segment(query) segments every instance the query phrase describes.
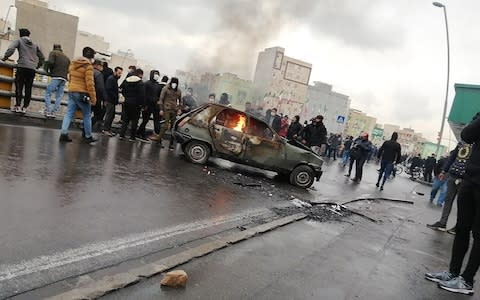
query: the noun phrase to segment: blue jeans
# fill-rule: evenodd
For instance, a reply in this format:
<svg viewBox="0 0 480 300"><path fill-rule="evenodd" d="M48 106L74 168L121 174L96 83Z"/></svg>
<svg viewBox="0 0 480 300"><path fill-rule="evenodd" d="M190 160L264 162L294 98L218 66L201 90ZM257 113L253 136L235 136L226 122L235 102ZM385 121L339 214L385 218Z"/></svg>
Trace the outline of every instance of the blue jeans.
<svg viewBox="0 0 480 300"><path fill-rule="evenodd" d="M68 130L71 122L77 109L81 109L83 116L83 120L85 136L86 138L90 138L92 136L91 119L91 107L90 103L86 103L81 101L83 94L75 92L71 92L69 95L67 110L63 120L61 131L62 134L68 134Z"/></svg>
<svg viewBox="0 0 480 300"><path fill-rule="evenodd" d="M56 78L51 80L50 84L46 87L45 100L45 104L46 112L58 112L58 109L59 110L64 93L64 89L66 81L62 79L58 79ZM51 106L51 97L54 92L56 93L56 96L55 105L52 111Z"/></svg>
<svg viewBox="0 0 480 300"><path fill-rule="evenodd" d="M343 154L343 158L342 158L344 166L345 165L346 165L350 157L350 150L344 150Z"/></svg>
<svg viewBox="0 0 480 300"><path fill-rule="evenodd" d="M435 199L436 195L439 190L441 191L438 201L438 204L443 204L443 203L445 200L446 188L445 184L446 180L442 180L438 179L439 178L435 176L433 180L432 188L430 196L430 201L432 201ZM443 193L443 197L442 195Z"/></svg>
<svg viewBox="0 0 480 300"><path fill-rule="evenodd" d="M381 166L377 183L380 183L381 180L383 175L382 187L383 186L392 173L393 172L394 166L393 162L382 160L381 162Z"/></svg>

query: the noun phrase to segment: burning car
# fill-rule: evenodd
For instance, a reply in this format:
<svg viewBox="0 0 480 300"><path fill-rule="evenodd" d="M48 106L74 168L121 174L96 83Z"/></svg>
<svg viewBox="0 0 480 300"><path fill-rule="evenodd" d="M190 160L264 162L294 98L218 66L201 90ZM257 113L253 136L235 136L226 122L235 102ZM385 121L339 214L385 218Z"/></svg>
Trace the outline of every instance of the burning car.
<svg viewBox="0 0 480 300"><path fill-rule="evenodd" d="M321 177L323 160L307 147L296 141L288 141L282 138L265 122L244 112L218 104L206 104L191 112L183 115L177 120L172 131L176 141L180 143L187 159L193 163L205 164L211 155L239 163L276 172L282 175L288 175L291 184L304 188L308 188Z"/></svg>

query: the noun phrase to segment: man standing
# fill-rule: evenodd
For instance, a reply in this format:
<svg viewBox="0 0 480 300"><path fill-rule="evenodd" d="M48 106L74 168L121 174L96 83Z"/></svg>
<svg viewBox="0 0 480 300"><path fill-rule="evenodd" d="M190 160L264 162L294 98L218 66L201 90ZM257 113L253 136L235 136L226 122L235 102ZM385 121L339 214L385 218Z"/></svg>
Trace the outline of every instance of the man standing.
<svg viewBox="0 0 480 300"><path fill-rule="evenodd" d="M273 130L278 133L280 131L281 127L281 117L277 115L277 110L278 109L274 108L270 111L270 115L267 120L268 124L272 127Z"/></svg>
<svg viewBox="0 0 480 300"><path fill-rule="evenodd" d="M135 141L136 139L137 128L141 110L145 103L145 89L144 84L142 80L143 74L143 69L136 69L132 75L126 78L123 84L122 93L125 99L124 107L125 113L125 118L122 124L120 135L120 139L125 139L125 134L127 130L128 125L131 124L130 137L130 141Z"/></svg>
<svg viewBox="0 0 480 300"><path fill-rule="evenodd" d="M45 99L45 109L44 113L47 118L55 117L55 114L59 111L62 99L64 94L64 90L65 84L67 80L68 70L70 63L70 59L64 54L60 45L56 43L53 47L53 51L50 52L49 57L47 63L47 72L51 77L51 81L46 88ZM56 98L54 106L52 110L51 103L51 97L54 92L56 93Z"/></svg>
<svg viewBox="0 0 480 300"><path fill-rule="evenodd" d="M401 145L397 141L398 137L398 133L394 132L391 137L391 140L384 142L378 151L377 157L381 160L381 166L378 179L375 187L380 187L380 191L384 189L384 185L386 181L390 176L394 168L394 164L400 163L401 159ZM383 180L380 186L381 179L383 175Z"/></svg>
<svg viewBox="0 0 480 300"><path fill-rule="evenodd" d="M109 67L108 62L104 61L103 64L103 69L102 73L106 84L107 79L112 75L114 74L114 71Z"/></svg>
<svg viewBox="0 0 480 300"><path fill-rule="evenodd" d="M356 167L355 172L355 176L352 180L356 183L358 183L362 180L363 174L363 167L373 146L368 139L369 138L368 133L364 132L354 142L350 154L351 155L350 162L349 170L347 175L344 176L350 177L354 162Z"/></svg>
<svg viewBox="0 0 480 300"><path fill-rule="evenodd" d="M300 134L303 128L302 124L300 122L300 116L296 115L293 119L288 129L287 134L287 140L292 140L297 139L297 138Z"/></svg>
<svg viewBox="0 0 480 300"><path fill-rule="evenodd" d="M159 101L160 111L160 115L166 120L161 129L159 137L160 143L164 136L168 129L173 129L174 124L178 112L183 105L181 102L182 100L182 94L178 87L178 78L173 77L170 82L168 86L162 89ZM173 144L173 135L171 134L169 146L170 151L174 149Z"/></svg>
<svg viewBox="0 0 480 300"><path fill-rule="evenodd" d="M441 217L439 221L433 224L429 224L426 226L434 230L445 231L453 234L456 228L446 230L448 220L453 204L454 200L457 195L460 185L462 182L465 174L466 164L472 152L472 145L466 143L461 141L451 153L449 157L443 166L443 169L439 175L439 180L443 180L447 177L445 185L446 185L446 193L441 193L438 200L439 203L443 203L443 208ZM435 195L431 195L431 201L433 201Z"/></svg>
<svg viewBox="0 0 480 300"><path fill-rule="evenodd" d="M442 206L445 196L445 184L446 180L445 176L441 176L441 172L443 171L443 168L448 158L442 157L436 162L433 172L434 174L432 188L430 195L430 203L432 203L436 196L439 190L441 190L441 192L439 198L437 202L437 206Z"/></svg>
<svg viewBox="0 0 480 300"><path fill-rule="evenodd" d="M227 93L222 93L220 97L219 104L225 105L226 106L230 106L230 104L229 97Z"/></svg>
<svg viewBox="0 0 480 300"><path fill-rule="evenodd" d="M328 158L330 158L333 152L333 160L336 160L338 149L340 145L341 141L341 138L336 134L332 134L328 141Z"/></svg>
<svg viewBox="0 0 480 300"><path fill-rule="evenodd" d="M353 143L353 138L354 137L350 136L345 140L344 144L342 160L343 164L343 167L345 167L347 163L350 158L350 150Z"/></svg>
<svg viewBox="0 0 480 300"><path fill-rule="evenodd" d="M9 57L13 55L16 49L18 50L19 56L17 63L17 68L15 78L15 91L16 103L13 111L19 113L26 113L28 107L31 100L32 87L35 75L35 70L41 66L42 66L45 58L38 45L33 43L30 37L30 30L23 28L19 30L20 38L12 43L11 44L5 53L1 61L6 61ZM22 108L21 106L23 95L23 90L25 87L25 96Z"/></svg>
<svg viewBox="0 0 480 300"><path fill-rule="evenodd" d="M427 182L432 182L432 174L436 163L435 154L431 154L426 160L425 163L424 180Z"/></svg>
<svg viewBox="0 0 480 300"><path fill-rule="evenodd" d="M425 274L426 279L436 282L438 282L439 287L448 291L458 293L472 295L474 292L473 288L474 278L480 266L480 119L477 114L472 122L465 127L461 133L462 140L469 144L473 144L470 156L466 164L466 168L464 178L459 190L457 203L458 205L456 233L452 249L452 253L449 270L438 273L429 273ZM463 273L461 273L463 262L469 248L470 240L473 234L473 243L467 263Z"/></svg>
<svg viewBox="0 0 480 300"><path fill-rule="evenodd" d="M193 96L193 90L190 86L187 90L186 94L182 99L183 104L182 108L182 112L185 113L186 113L196 108L197 108L197 104Z"/></svg>
<svg viewBox="0 0 480 300"><path fill-rule="evenodd" d="M103 75L103 63L99 60L95 60L93 64L94 70L94 76L95 88L97 99L96 105L92 107L93 111L92 124L92 129L99 121L103 120L104 112L104 102L106 101L107 97L105 86L105 81Z"/></svg>
<svg viewBox="0 0 480 300"><path fill-rule="evenodd" d="M106 82L106 88L107 97L105 103L105 117L103 131L102 133L108 136L113 137L114 135L111 129L112 124L115 116L115 109L117 104L118 106L119 94L118 81L122 75L123 71L122 67L116 67L113 75L109 76Z"/></svg>
<svg viewBox="0 0 480 300"><path fill-rule="evenodd" d="M91 47L85 47L82 52L83 56L72 61L69 67L69 96L67 110L63 120L60 138L60 142L71 142L72 140L68 135L69 126L77 109L81 110L83 115L84 133L84 139L88 144L97 141L92 135L91 122L91 105L96 105L96 96L94 78L94 72L92 62L94 58L95 52Z"/></svg>
<svg viewBox="0 0 480 300"><path fill-rule="evenodd" d="M316 154L321 155L322 145L326 144L327 136L327 131L323 123L323 116L319 115L314 118L311 124L307 125L304 130L302 143L306 145L312 149Z"/></svg>
<svg viewBox="0 0 480 300"><path fill-rule="evenodd" d="M142 122L137 132L137 136L142 139L146 139L146 133L145 135L146 126L150 119L150 116L153 115L154 132L157 136L160 132L160 110L158 104L158 100L160 96L161 91L161 87L159 83L160 77L160 72L157 70L152 70L150 73L150 77L148 81L144 83L145 89L145 105L142 112Z"/></svg>

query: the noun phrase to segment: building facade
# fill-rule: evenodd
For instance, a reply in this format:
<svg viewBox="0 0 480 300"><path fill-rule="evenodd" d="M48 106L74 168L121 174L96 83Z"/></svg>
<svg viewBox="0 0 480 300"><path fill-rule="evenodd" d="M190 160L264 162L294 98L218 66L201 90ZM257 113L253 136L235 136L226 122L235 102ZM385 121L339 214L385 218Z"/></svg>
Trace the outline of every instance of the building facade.
<svg viewBox="0 0 480 300"><path fill-rule="evenodd" d="M307 97L301 117L303 119L309 120L318 115L322 115L324 118L324 123L329 133L341 134L344 130L346 125L351 101L348 96L336 92L332 90L332 86L323 82L315 81L313 85L309 85L307 89Z"/></svg>
<svg viewBox="0 0 480 300"><path fill-rule="evenodd" d="M49 9L46 2L37 0L16 0L15 5L17 9L16 24L17 31L16 33L18 38L18 28L28 28L31 33L32 40L39 45L46 57L52 49L54 44L61 44L64 52L68 57L73 57L75 50L75 44L78 28L79 17Z"/></svg>
<svg viewBox="0 0 480 300"><path fill-rule="evenodd" d="M290 116L299 115L303 112L305 103L307 96L307 90L312 68L312 64L286 56L285 55L285 49L280 47L268 48L259 53L254 78L254 84L255 88L254 95L254 101L258 106L262 106L266 109L277 108L279 112Z"/></svg>
<svg viewBox="0 0 480 300"><path fill-rule="evenodd" d="M82 56L82 51L84 47L92 47L95 51L107 54L111 45L105 41L104 37L98 35L83 31L78 31L76 37L74 57L78 57Z"/></svg>
<svg viewBox="0 0 480 300"><path fill-rule="evenodd" d="M370 135L372 135L374 129L377 123L377 119L373 117L369 116L365 113L359 110L354 109L350 109L348 114L347 121L344 131L344 136L349 136L358 137L362 132L366 132Z"/></svg>

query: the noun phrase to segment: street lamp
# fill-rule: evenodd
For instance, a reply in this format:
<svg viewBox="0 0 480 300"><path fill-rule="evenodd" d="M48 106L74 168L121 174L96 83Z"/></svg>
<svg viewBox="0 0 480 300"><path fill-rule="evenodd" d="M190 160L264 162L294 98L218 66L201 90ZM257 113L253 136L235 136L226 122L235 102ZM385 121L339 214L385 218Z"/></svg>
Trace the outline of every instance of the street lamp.
<svg viewBox="0 0 480 300"><path fill-rule="evenodd" d="M449 34L447 16L446 7L445 5L439 2L433 2L433 5L437 7L443 8L446 28L447 51L447 75L446 90L445 101L443 111L441 126L438 140L436 153L437 155L438 156L443 135L444 128L446 116L448 101L449 86L450 68L450 55Z"/></svg>

